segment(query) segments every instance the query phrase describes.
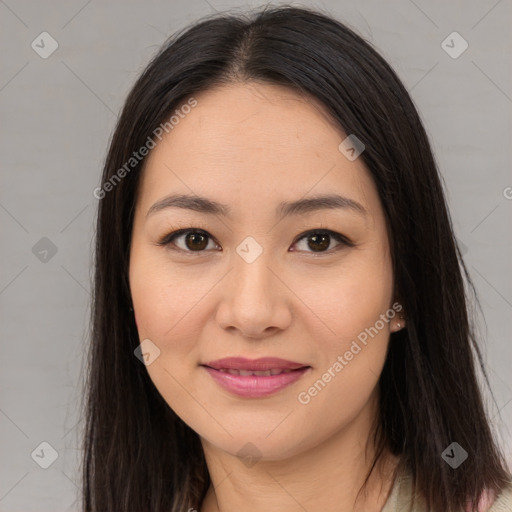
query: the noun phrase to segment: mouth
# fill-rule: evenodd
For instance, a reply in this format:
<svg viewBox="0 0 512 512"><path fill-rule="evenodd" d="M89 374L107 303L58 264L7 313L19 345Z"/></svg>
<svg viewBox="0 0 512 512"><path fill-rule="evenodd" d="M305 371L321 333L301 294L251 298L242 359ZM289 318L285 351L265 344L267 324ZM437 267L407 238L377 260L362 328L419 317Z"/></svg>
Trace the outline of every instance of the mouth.
<svg viewBox="0 0 512 512"><path fill-rule="evenodd" d="M201 365L220 386L231 393L246 398L260 398L276 393L300 379L312 366L276 358L262 358L255 360L251 360L243 358L226 358L220 360L209 362Z"/></svg>
<svg viewBox="0 0 512 512"><path fill-rule="evenodd" d="M228 357L201 364L217 370L231 370L257 372L262 371L277 371L296 370L308 366L308 365L292 361L274 357L265 357L251 360L243 357Z"/></svg>
<svg viewBox="0 0 512 512"><path fill-rule="evenodd" d="M218 369L209 367L223 373L228 373L232 375L251 376L270 376L279 375L285 373L289 373L296 370L275 368L268 370L262 371L264 370L247 370L227 368L220 368Z"/></svg>

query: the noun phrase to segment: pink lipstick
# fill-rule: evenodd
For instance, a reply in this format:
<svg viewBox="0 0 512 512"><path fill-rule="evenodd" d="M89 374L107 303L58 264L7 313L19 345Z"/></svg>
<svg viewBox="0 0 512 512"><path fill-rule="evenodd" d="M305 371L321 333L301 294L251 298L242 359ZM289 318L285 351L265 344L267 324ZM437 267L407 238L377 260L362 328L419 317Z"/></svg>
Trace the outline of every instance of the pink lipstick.
<svg viewBox="0 0 512 512"><path fill-rule="evenodd" d="M237 357L232 357L209 362L202 364L205 369L220 386L234 394L248 398L255 398L264 397L277 392L296 381L310 369L309 365L271 357L261 358L253 360Z"/></svg>

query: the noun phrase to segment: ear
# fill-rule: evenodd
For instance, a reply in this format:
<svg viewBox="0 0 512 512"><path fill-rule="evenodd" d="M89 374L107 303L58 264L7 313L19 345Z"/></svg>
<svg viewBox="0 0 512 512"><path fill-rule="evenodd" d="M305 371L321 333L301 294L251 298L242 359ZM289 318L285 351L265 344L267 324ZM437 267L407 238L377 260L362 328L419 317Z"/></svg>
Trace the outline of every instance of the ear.
<svg viewBox="0 0 512 512"><path fill-rule="evenodd" d="M396 332L402 330L406 326L406 322L404 310L401 301L397 300L393 302L393 305L398 304L400 305L400 308L395 308L396 312L395 316L391 320L391 326L390 328L391 332Z"/></svg>

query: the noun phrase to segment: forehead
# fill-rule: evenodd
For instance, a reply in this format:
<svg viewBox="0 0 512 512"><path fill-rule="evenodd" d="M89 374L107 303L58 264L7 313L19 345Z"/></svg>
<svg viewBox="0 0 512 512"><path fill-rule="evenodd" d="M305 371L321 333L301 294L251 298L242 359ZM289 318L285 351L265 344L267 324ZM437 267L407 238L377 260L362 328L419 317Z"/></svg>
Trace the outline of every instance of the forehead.
<svg viewBox="0 0 512 512"><path fill-rule="evenodd" d="M323 106L313 98L300 96L296 92L282 86L257 83L227 85L203 92L196 96L197 105L171 132L167 138L171 145L177 146L186 142L189 150L188 157L205 156L243 159L245 152L249 152L260 161L281 161L300 160L302 156L319 156L320 152L332 143L336 147L342 133L329 118ZM294 149L293 156L289 150Z"/></svg>
<svg viewBox="0 0 512 512"><path fill-rule="evenodd" d="M294 200L309 194L343 193L370 207L376 193L373 182L361 159L350 161L337 149L346 135L330 118L321 104L314 99L306 98L283 86L253 83L225 85L194 95L197 105L183 114L147 157L140 186L142 207L146 213L153 202L172 192L214 196L218 201L244 209L259 208L284 200Z"/></svg>

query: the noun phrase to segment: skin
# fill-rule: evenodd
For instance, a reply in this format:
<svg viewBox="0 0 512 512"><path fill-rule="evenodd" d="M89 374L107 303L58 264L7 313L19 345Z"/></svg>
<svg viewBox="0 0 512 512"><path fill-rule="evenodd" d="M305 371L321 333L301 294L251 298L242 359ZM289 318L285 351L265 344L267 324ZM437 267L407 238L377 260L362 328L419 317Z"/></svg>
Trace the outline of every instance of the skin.
<svg viewBox="0 0 512 512"><path fill-rule="evenodd" d="M391 473L397 461L387 453L370 480L366 492L353 505L374 453L371 443L364 453L372 423L377 416L378 380L384 364L390 333L405 326L397 313L308 404L299 403L297 394L308 390L350 347L359 334L378 320L395 303L391 258L383 210L372 178L360 158L350 162L337 148L346 135L326 116L321 105L286 88L265 83L226 84L194 96L198 103L149 154L141 180L135 213L130 254L129 280L140 340L150 339L161 353L147 368L151 380L171 408L200 436L212 482L200 512L233 511L381 511L392 486ZM259 357L274 356L312 366L308 373L286 388L266 398L240 398L219 387L200 364L227 356ZM334 192L360 203L366 211L365 216L349 209L321 210L277 220L274 211L278 203ZM152 204L171 193L198 194L227 205L233 210L231 218L172 207L146 216ZM199 228L208 233L207 247L201 251L184 234L167 247L156 244L172 230ZM324 250L307 238L296 239L307 230L328 229L346 236L355 246L345 246L333 238ZM235 250L247 236L253 237L264 251L253 263L247 263ZM247 465L237 453L250 441L258 461Z"/></svg>

